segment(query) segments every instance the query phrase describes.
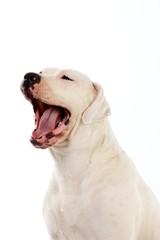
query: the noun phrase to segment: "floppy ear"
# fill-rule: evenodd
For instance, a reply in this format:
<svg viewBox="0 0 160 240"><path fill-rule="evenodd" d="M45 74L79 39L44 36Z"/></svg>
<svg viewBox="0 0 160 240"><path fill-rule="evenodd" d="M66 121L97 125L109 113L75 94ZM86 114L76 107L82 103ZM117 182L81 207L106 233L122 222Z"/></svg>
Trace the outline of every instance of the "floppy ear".
<svg viewBox="0 0 160 240"><path fill-rule="evenodd" d="M94 123L100 121L104 119L109 115L111 114L110 108L109 105L105 99L102 87L97 83L93 83L93 85L95 89L96 94L94 99L93 101L90 105L83 113L82 118L82 122L85 124L89 124Z"/></svg>

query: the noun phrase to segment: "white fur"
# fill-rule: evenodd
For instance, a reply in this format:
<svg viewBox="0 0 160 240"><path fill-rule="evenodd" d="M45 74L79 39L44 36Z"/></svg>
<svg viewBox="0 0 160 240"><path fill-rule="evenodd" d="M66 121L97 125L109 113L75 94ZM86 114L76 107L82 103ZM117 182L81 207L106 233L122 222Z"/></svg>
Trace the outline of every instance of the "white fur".
<svg viewBox="0 0 160 240"><path fill-rule="evenodd" d="M120 147L113 133L109 123L108 116L110 113L110 108L103 95L103 91L100 85L96 83L92 83L86 76L78 72L71 70L45 69L42 73L42 82L37 89L37 96L49 104L55 104L64 106L71 111L71 119L69 128L62 139L58 139L56 144L49 149L54 158L55 168L44 203L44 216L48 229L51 240L154 240L160 240L160 206L154 195L149 188L143 181L139 175L132 161ZM75 81L67 81L57 78L64 73Z"/></svg>

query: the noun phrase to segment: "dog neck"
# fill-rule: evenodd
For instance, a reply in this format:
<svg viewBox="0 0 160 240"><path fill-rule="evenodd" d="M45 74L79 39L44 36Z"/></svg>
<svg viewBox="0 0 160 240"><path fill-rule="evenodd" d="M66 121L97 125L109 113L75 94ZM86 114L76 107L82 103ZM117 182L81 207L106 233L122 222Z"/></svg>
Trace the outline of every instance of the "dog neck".
<svg viewBox="0 0 160 240"><path fill-rule="evenodd" d="M106 164L108 162L122 151L113 133L109 123L109 119L104 119L103 124L95 123L90 125L86 125L82 124L77 128L77 130L72 138L68 140L65 146L55 146L49 149L55 161L56 170L56 174L61 182L60 186L65 189L62 191L73 192L74 190L74 185L76 190L78 185L81 181L82 182L90 168L94 165L98 166L102 164L102 160ZM102 159L101 161L96 161L97 157L95 157L100 154ZM69 188L72 186L72 189Z"/></svg>

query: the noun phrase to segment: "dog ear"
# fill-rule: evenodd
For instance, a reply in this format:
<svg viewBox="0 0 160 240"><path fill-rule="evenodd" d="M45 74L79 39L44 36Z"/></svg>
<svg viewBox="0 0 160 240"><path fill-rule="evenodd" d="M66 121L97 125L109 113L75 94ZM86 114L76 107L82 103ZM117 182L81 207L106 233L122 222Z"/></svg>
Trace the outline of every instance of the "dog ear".
<svg viewBox="0 0 160 240"><path fill-rule="evenodd" d="M111 114L111 113L109 105L106 100L104 96L104 93L102 87L97 83L93 83L93 85L95 89L96 94L94 99L93 101L87 109L83 112L82 117L82 122L85 124L89 124L97 122L102 120L106 118L107 116Z"/></svg>

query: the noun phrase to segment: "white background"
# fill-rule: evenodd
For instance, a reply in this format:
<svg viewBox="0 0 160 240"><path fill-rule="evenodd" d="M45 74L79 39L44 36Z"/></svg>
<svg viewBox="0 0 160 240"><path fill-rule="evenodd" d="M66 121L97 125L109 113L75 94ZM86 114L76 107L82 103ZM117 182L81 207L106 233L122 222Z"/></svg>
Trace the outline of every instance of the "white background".
<svg viewBox="0 0 160 240"><path fill-rule="evenodd" d="M74 0L25 0L17 0L11 1L3 0L0 7L0 58L1 62L0 75L0 115L0 139L1 143L0 166L0 239L6 240L13 239L19 240L38 239L49 239L42 217L42 201L52 169L52 160L47 150L38 150L32 147L28 140L34 127L32 107L24 98L18 88L25 73L31 71L39 72L42 68L53 66L77 69L86 74L94 81L101 83L104 88L106 97L111 106L112 112L110 119L115 133L120 143L125 150L133 159L140 173L160 199L160 143L159 139L160 131L160 9L160 2L156 0L111 0L82 0L78 1Z"/></svg>

